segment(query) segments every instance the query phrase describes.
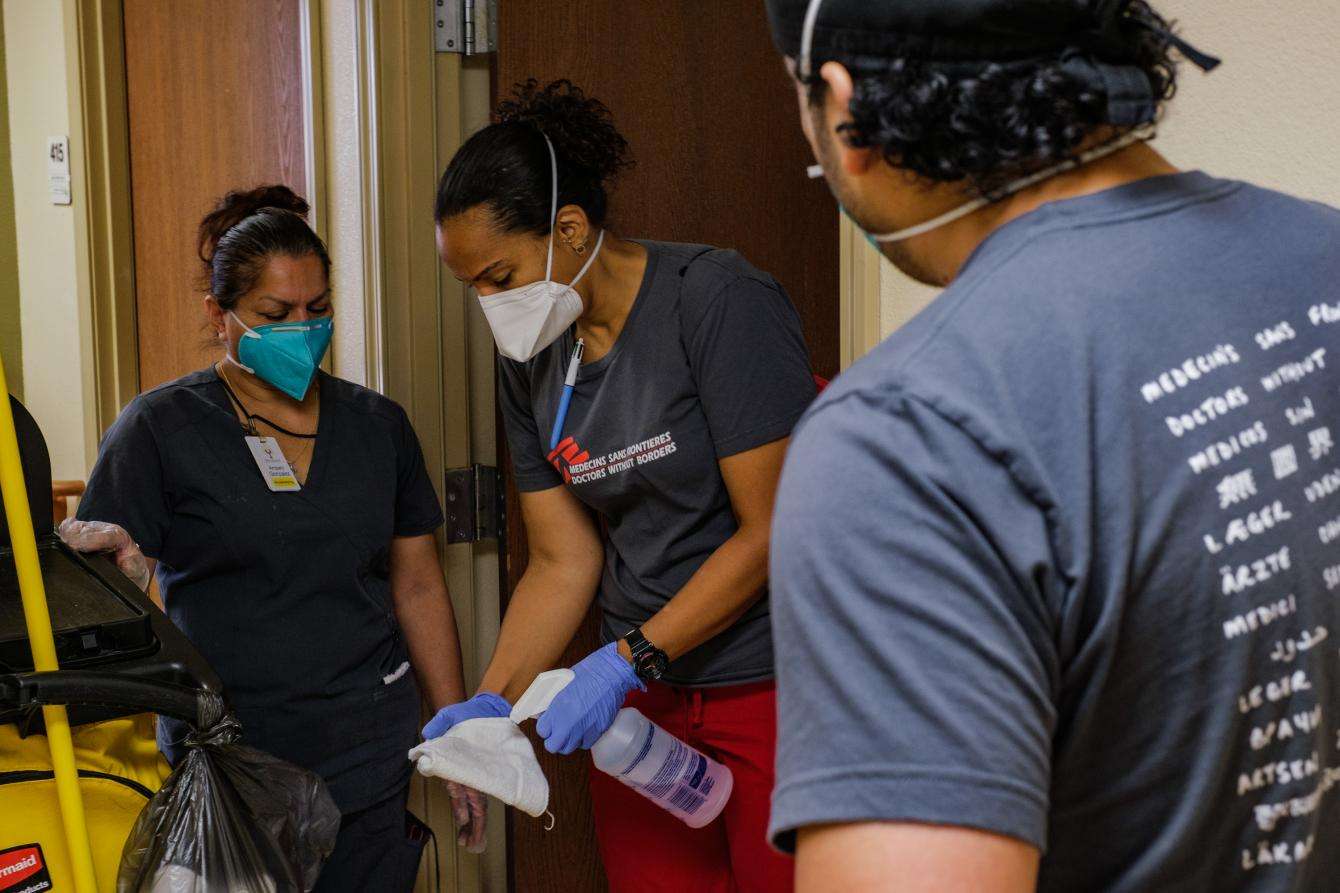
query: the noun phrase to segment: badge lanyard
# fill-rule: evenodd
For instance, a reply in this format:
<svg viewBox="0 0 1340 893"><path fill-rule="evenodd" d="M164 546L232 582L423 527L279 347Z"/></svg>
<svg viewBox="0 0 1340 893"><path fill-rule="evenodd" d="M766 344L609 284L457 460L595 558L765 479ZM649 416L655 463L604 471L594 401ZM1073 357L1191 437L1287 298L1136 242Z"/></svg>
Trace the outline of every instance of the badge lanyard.
<svg viewBox="0 0 1340 893"><path fill-rule="evenodd" d="M258 420L277 431L292 437L305 440L315 440L317 435L292 432L276 424L263 416L249 412L227 381L226 372L220 371L220 380L230 400L245 417L248 434L243 438L270 492L299 492L302 488L276 438L260 436L254 424Z"/></svg>

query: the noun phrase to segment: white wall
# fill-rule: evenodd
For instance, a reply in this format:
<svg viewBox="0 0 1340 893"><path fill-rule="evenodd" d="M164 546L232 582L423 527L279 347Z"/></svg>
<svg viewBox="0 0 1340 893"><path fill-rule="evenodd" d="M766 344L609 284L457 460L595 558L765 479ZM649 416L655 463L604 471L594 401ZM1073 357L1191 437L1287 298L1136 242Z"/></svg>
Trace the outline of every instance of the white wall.
<svg viewBox="0 0 1340 893"><path fill-rule="evenodd" d="M1340 7L1335 0L1289 0L1285 3L1266 3L1261 0L1179 0L1164 4L1165 14L1177 19L1183 34L1199 47L1224 59L1224 64L1207 77L1188 64L1182 66L1180 86L1155 145L1179 167L1202 169L1214 175L1244 180L1340 206L1340 171L1336 167L1340 146Z"/></svg>
<svg viewBox="0 0 1340 893"><path fill-rule="evenodd" d="M1181 65L1179 92L1171 103L1154 145L1181 169L1201 169L1212 175L1244 180L1340 206L1340 5L1334 0L1290 0L1281 4L1252 0L1154 0L1155 8L1178 23L1180 33L1198 47L1223 59L1225 63L1208 76L1187 62ZM885 260L881 275L881 330L886 334L893 331L939 292L907 279Z"/></svg>
<svg viewBox="0 0 1340 893"><path fill-rule="evenodd" d="M50 0L3 0L11 153L17 244L23 354L24 401L44 431L51 453L55 479L86 479L97 437L92 425L91 323L89 309L80 301L77 277L75 221L76 206L52 205L47 190L46 141L49 136L71 135L70 100L66 51L67 40L64 4Z"/></svg>

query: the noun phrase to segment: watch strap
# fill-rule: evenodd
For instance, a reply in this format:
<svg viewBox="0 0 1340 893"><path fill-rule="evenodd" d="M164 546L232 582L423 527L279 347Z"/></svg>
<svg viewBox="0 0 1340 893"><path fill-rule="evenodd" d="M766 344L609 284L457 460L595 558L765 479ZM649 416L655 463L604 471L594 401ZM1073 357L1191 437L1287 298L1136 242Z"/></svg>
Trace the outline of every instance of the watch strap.
<svg viewBox="0 0 1340 893"><path fill-rule="evenodd" d="M640 628L635 628L623 637L628 644L633 657L635 661L642 654L656 647L645 637Z"/></svg>
<svg viewBox="0 0 1340 893"><path fill-rule="evenodd" d="M668 666L668 656L645 637L640 628L635 628L623 637L629 646L632 659L633 668L639 678L657 680L663 675Z"/></svg>

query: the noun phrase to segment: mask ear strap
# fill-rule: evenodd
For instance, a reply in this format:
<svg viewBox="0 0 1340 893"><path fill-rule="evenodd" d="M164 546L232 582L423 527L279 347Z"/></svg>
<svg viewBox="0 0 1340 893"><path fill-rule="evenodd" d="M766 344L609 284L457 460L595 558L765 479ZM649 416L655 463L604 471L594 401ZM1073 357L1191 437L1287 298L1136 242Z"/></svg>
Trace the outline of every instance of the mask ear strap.
<svg viewBox="0 0 1340 893"><path fill-rule="evenodd" d="M546 135L542 133L546 142L551 162L552 197L551 202L551 213L550 217L551 227L546 264L545 281L551 281L554 240L556 225L556 218L558 207L558 170L555 150L551 141Z"/></svg>
<svg viewBox="0 0 1340 893"><path fill-rule="evenodd" d="M1153 134L1152 124L1133 129L1117 139L1090 149L1072 158L1015 181L996 191L973 200L931 220L896 232L881 234L869 234L869 238L877 242L899 242L945 226L989 205L1053 177L1113 154L1134 144L1152 138Z"/></svg>
<svg viewBox="0 0 1340 893"><path fill-rule="evenodd" d="M811 0L807 8L803 22L799 57L797 67L800 82L807 82L813 74L811 56L814 29L823 0Z"/></svg>
<svg viewBox="0 0 1340 893"><path fill-rule="evenodd" d="M231 309L228 313L245 331L241 337L247 337L259 339L259 335L242 321ZM245 366L240 362L240 358L236 359L232 356L231 350L226 348L225 351L225 361L232 363L250 374L255 374L255 370L251 367Z"/></svg>
<svg viewBox="0 0 1340 893"><path fill-rule="evenodd" d="M569 284L570 288L575 286L579 280L583 277L595 260L600 250L603 241L604 231L602 230L599 235L595 247L590 256L574 278Z"/></svg>
<svg viewBox="0 0 1340 893"><path fill-rule="evenodd" d="M229 315L245 330L243 337L250 337L259 339L260 335L254 331L251 327L247 326L233 311L228 311Z"/></svg>

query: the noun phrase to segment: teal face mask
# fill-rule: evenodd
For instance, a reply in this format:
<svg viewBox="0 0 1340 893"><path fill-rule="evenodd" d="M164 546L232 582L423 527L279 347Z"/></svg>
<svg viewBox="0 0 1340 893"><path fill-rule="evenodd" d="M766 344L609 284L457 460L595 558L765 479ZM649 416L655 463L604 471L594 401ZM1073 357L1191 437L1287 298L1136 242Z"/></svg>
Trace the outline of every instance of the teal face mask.
<svg viewBox="0 0 1340 893"><path fill-rule="evenodd" d="M251 329L234 314L230 314L246 331L239 340L237 358L234 363L298 401L305 398L313 378L329 346L333 329L333 318L328 316L299 323L276 323Z"/></svg>

